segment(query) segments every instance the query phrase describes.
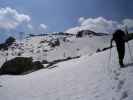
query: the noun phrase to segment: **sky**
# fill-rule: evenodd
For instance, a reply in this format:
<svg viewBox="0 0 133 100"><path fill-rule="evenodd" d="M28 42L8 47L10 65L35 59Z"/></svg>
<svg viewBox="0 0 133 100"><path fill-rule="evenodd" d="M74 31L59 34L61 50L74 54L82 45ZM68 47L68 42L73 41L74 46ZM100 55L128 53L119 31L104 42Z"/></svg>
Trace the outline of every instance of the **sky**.
<svg viewBox="0 0 133 100"><path fill-rule="evenodd" d="M37 33L44 32L59 32L61 31L72 32L78 29L84 29L83 26L87 27L85 28L90 28L95 31L102 32L106 32L111 30L110 28L114 29L114 27L118 27L123 25L124 24L130 25L128 26L132 28L133 26L133 12L132 14L133 6L133 0L0 0L0 36L3 37L8 35L4 33L8 33L9 36L11 34L9 33L15 34L22 31L29 32ZM108 26L106 30L106 27L104 26Z"/></svg>

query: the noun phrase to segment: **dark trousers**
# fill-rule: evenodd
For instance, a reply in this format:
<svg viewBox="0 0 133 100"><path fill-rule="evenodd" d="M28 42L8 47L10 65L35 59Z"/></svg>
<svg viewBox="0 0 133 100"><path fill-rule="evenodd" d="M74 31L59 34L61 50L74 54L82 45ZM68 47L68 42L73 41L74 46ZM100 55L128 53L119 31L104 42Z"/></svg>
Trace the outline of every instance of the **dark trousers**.
<svg viewBox="0 0 133 100"><path fill-rule="evenodd" d="M125 43L124 42L118 43L116 42L117 49L119 60L119 64L123 66L123 61L125 54Z"/></svg>

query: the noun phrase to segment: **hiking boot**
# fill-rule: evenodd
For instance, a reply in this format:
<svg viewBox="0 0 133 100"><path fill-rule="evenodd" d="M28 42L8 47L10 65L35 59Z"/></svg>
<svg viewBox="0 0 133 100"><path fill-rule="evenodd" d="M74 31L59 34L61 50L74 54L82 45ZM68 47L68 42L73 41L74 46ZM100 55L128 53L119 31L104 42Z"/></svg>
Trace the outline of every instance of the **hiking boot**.
<svg viewBox="0 0 133 100"><path fill-rule="evenodd" d="M121 68L123 68L124 67L123 60L120 59L119 62Z"/></svg>
<svg viewBox="0 0 133 100"><path fill-rule="evenodd" d="M120 64L120 67L123 68L125 67L124 64Z"/></svg>

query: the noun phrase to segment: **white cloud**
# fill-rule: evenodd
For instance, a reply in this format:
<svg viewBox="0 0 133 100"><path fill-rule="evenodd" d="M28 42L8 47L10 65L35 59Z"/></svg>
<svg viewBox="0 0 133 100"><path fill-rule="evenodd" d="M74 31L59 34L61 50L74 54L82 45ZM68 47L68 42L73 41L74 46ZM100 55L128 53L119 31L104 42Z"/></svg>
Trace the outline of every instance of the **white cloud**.
<svg viewBox="0 0 133 100"><path fill-rule="evenodd" d="M32 30L33 28L34 27L30 24L27 24L28 29Z"/></svg>
<svg viewBox="0 0 133 100"><path fill-rule="evenodd" d="M84 17L80 17L78 20L78 21L80 24L86 19Z"/></svg>
<svg viewBox="0 0 133 100"><path fill-rule="evenodd" d="M29 15L24 14L20 13L16 10L9 7L5 7L7 8L1 8L0 11L0 27L1 29L5 29L9 30L10 29L14 29L18 26L22 24L26 24L30 22L31 19Z"/></svg>
<svg viewBox="0 0 133 100"><path fill-rule="evenodd" d="M87 29L97 32L105 32L106 33L111 32L118 28L119 25L117 21L108 20L102 17L93 18L89 18L85 19L84 17L80 17L78 21L79 23L80 21L80 26L77 26L73 28L68 29L66 32L73 33L77 33L77 31L82 30L86 30Z"/></svg>
<svg viewBox="0 0 133 100"><path fill-rule="evenodd" d="M76 34L79 30L81 30L80 26L78 26L76 27L71 28L67 30L66 29L66 33Z"/></svg>
<svg viewBox="0 0 133 100"><path fill-rule="evenodd" d="M122 22L123 25L128 27L129 28L133 28L133 19L124 19Z"/></svg>
<svg viewBox="0 0 133 100"><path fill-rule="evenodd" d="M40 28L44 29L45 31L47 29L47 25L43 24L40 24Z"/></svg>
<svg viewBox="0 0 133 100"><path fill-rule="evenodd" d="M123 29L124 29L125 26L128 26L128 29L132 29L133 27L133 19L124 19L120 22L115 21L111 20L108 20L102 17L92 18L87 18L85 19L84 17L80 17L78 20L78 22L81 24L78 26L74 27L67 30L66 31L66 32L75 34L80 30L84 30L88 29L96 32L100 32L111 33L115 31L115 30L120 28Z"/></svg>

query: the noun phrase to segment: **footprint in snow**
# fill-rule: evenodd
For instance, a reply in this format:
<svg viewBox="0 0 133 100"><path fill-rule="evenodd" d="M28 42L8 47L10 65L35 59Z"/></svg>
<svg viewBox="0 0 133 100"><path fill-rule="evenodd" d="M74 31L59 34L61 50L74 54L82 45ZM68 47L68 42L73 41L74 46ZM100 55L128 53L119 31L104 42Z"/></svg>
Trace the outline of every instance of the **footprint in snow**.
<svg viewBox="0 0 133 100"><path fill-rule="evenodd" d="M120 100L123 100L128 97L128 92L126 91L124 91L121 96Z"/></svg>
<svg viewBox="0 0 133 100"><path fill-rule="evenodd" d="M113 79L115 80L119 80L120 73L121 73L119 69L117 70L115 70L113 71L114 77Z"/></svg>
<svg viewBox="0 0 133 100"><path fill-rule="evenodd" d="M113 72L116 76L120 76L120 70L116 71L118 70L114 70Z"/></svg>
<svg viewBox="0 0 133 100"><path fill-rule="evenodd" d="M117 88L117 92L119 92L122 88L125 82L125 80L119 80L119 82Z"/></svg>

